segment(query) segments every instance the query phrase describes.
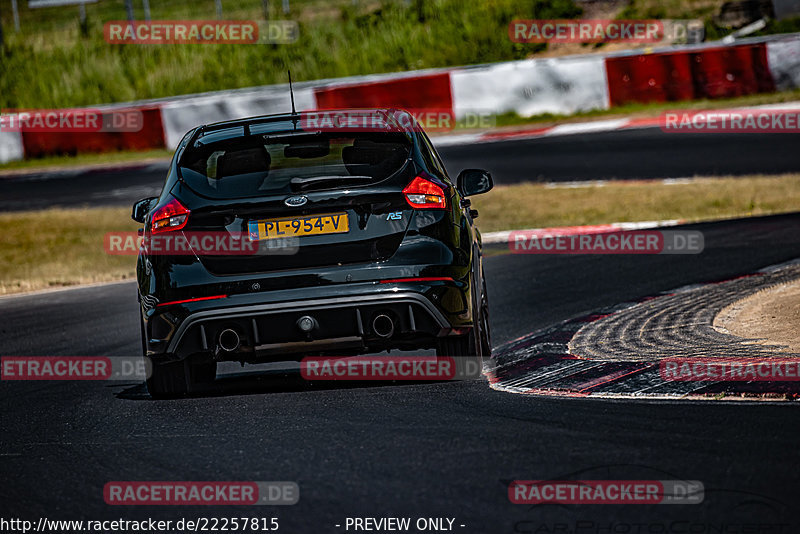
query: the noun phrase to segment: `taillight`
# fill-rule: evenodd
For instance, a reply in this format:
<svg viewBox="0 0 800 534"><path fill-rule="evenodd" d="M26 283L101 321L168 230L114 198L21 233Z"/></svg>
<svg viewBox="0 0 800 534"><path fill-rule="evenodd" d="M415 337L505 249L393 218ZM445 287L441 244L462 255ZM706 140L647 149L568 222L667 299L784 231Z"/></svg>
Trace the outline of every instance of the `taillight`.
<svg viewBox="0 0 800 534"><path fill-rule="evenodd" d="M421 176L417 176L403 191L408 203L415 209L447 209L447 198L443 189L435 183Z"/></svg>
<svg viewBox="0 0 800 534"><path fill-rule="evenodd" d="M223 295L218 295L203 297L198 297L175 301L171 301L157 304L157 307L163 307L167 306L194 302L227 298L228 295L222 294Z"/></svg>
<svg viewBox="0 0 800 534"><path fill-rule="evenodd" d="M452 282L455 280L451 277L410 277L408 278L402 278L382 280L381 279L380 283L385 284L393 283L416 282L422 282L441 281Z"/></svg>
<svg viewBox="0 0 800 534"><path fill-rule="evenodd" d="M177 199L172 198L169 202L155 211L152 216L151 229L151 234L179 230L186 226L190 212L187 208L182 205Z"/></svg>

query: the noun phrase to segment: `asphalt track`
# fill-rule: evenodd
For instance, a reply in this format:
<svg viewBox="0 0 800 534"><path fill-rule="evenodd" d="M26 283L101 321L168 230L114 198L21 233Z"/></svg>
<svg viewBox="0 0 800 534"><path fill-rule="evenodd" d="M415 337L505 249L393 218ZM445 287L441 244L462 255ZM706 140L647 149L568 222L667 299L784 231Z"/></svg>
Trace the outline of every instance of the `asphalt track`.
<svg viewBox="0 0 800 534"><path fill-rule="evenodd" d="M491 171L497 184L511 184L526 181L551 181L556 182L613 179L650 179L729 175L790 173L800 171L800 156L797 151L800 141L800 134L682 134L666 133L657 128L512 140L476 145L472 144L442 147L440 152L449 171L454 175L464 168L483 168ZM134 166L122 166L116 169L52 172L0 177L0 211L39 209L54 206L131 205L135 200L160 193L168 163L159 162Z"/></svg>
<svg viewBox="0 0 800 534"><path fill-rule="evenodd" d="M0 517L31 519L170 519L208 517L278 517L281 532L343 532L346 517L454 517L456 533L690 533L798 532L800 518L798 477L800 422L794 403L650 402L565 399L513 394L491 390L485 381L351 387L304 384L297 376L255 369L242 375L235 366L220 381L220 392L210 397L158 402L150 400L142 384L106 382L0 382L2 408L0 442ZM494 346L555 323L627 300L688 284L729 278L800 256L800 214L692 226L705 233L706 251L696 256L567 256L499 255L486 259ZM7 355L133 355L140 349L134 284L119 284L0 300L0 353ZM300 503L287 507L114 507L104 504L102 493L105 482L128 480L285 480L299 483ZM700 480L706 489L703 503L688 505L516 505L508 502L507 484L514 479Z"/></svg>

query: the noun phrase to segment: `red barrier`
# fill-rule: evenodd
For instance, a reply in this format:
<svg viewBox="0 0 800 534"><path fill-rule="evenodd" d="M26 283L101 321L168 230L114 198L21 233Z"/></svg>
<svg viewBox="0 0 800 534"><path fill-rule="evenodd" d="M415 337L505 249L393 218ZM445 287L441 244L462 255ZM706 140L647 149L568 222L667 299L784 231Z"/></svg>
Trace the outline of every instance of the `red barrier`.
<svg viewBox="0 0 800 534"><path fill-rule="evenodd" d="M693 71L697 98L725 98L751 94L775 91L775 84L769 69L766 48L764 44L719 48L693 54Z"/></svg>
<svg viewBox="0 0 800 534"><path fill-rule="evenodd" d="M425 109L452 110L452 98L449 73L410 77L361 84L316 88L315 93L318 109L365 108L396 107L408 109Z"/></svg>
<svg viewBox="0 0 800 534"><path fill-rule="evenodd" d="M26 159L54 155L74 155L79 153L106 152L130 150L145 150L165 147L165 139L161 116L161 111L158 106L148 108L133 108L142 113L142 128L137 131L60 132L56 131L23 131L22 136Z"/></svg>
<svg viewBox="0 0 800 534"><path fill-rule="evenodd" d="M691 52L673 52L609 58L605 59L611 105L616 106L632 102L661 102L709 98L722 98L774 91L775 85L768 67L766 45L756 44L707 49Z"/></svg>

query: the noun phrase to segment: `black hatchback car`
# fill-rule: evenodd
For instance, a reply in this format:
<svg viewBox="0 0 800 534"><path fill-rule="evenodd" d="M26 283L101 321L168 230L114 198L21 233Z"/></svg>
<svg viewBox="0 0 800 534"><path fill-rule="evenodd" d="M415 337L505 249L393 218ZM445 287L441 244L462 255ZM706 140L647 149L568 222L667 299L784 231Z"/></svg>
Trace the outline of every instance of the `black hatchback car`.
<svg viewBox="0 0 800 534"><path fill-rule="evenodd" d="M215 378L217 361L250 363L298 359L310 355L353 355L384 351L433 349L442 356L488 356L491 350L487 296L483 273L481 237L472 220L477 216L467 197L491 190L493 183L489 172L468 168L452 181L431 142L410 113L392 108L263 116L202 126L188 132L176 149L161 196L140 200L134 205L132 218L145 226L137 266L143 352L153 363L147 386L153 397L166 397L195 392Z"/></svg>

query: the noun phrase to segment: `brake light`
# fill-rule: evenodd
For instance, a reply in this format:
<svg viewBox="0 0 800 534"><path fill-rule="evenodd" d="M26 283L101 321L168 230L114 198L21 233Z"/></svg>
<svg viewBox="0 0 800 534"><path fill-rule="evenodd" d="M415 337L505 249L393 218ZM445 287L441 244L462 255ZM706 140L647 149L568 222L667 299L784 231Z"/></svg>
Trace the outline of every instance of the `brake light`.
<svg viewBox="0 0 800 534"><path fill-rule="evenodd" d="M411 207L417 209L447 209L447 198L443 189L435 183L421 176L417 176L411 182L403 191L406 198Z"/></svg>
<svg viewBox="0 0 800 534"><path fill-rule="evenodd" d="M185 207L176 199L172 198L169 202L155 211L152 216L151 231L154 234L164 232L179 230L185 227L188 221L190 211Z"/></svg>
<svg viewBox="0 0 800 534"><path fill-rule="evenodd" d="M380 283L384 284L393 283L416 282L422 282L441 281L452 282L455 280L450 277L412 277L408 278L404 278L381 280Z"/></svg>
<svg viewBox="0 0 800 534"><path fill-rule="evenodd" d="M157 307L163 307L173 305L195 302L225 298L227 298L228 294L221 294L223 295L218 295L203 297L198 297L181 300L175 301L171 301L157 304Z"/></svg>

